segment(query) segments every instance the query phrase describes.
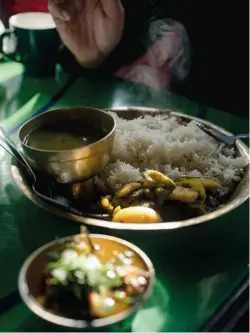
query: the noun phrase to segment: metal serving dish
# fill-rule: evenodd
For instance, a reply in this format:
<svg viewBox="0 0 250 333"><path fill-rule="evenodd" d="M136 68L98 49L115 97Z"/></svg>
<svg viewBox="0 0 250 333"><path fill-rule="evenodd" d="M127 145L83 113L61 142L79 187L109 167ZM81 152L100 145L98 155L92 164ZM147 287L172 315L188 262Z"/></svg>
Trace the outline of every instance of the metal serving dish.
<svg viewBox="0 0 250 333"><path fill-rule="evenodd" d="M24 263L21 269L18 283L19 289L22 299L29 309L44 320L62 327L67 327L73 329L82 329L84 330L95 329L108 326L119 322L125 319L138 310L148 299L151 295L154 286L155 274L153 264L146 254L136 246L131 243L119 238L115 237L97 234L91 234L90 237L93 243L100 241L104 242L108 250L109 244L113 248L132 251L134 254L140 261L144 268L149 274L147 287L145 291L134 305L130 307L126 310L114 315L96 319L90 322L69 318L50 312L36 301L36 297L41 295L42 288L41 286L45 268L48 261L48 253L55 250L62 245L62 240L71 239L79 235L70 236L62 239L58 239L44 245L35 251Z"/></svg>
<svg viewBox="0 0 250 333"><path fill-rule="evenodd" d="M73 108L64 108L46 112L33 118L25 123L20 129L19 134L19 138L23 152L31 166L36 170L46 173L54 180L60 183L72 183L87 180L91 178L102 170L108 164L112 149L116 123L113 117L105 111L93 108L79 107ZM43 125L60 122L73 121L80 121L87 125L94 125L97 129L104 130L108 134L100 140L86 146L74 149L60 150L55 151L37 149L29 146L24 143L25 137L33 130Z"/></svg>
<svg viewBox="0 0 250 333"><path fill-rule="evenodd" d="M90 218L79 216L62 211L55 207L43 201L34 194L31 189L21 170L15 165L13 163L11 168L14 181L19 188L31 201L54 214L65 218L71 220L88 225L91 229L107 232L114 234L126 236L131 236L133 233L138 234L149 233L147 232L159 233L177 230L190 226L205 224L210 221L221 217L226 217L227 220L228 213L234 210L245 202L249 197L249 170L247 167L243 178L230 199L226 205L210 213L197 217L179 221L148 224L132 224L117 223L106 221L100 219ZM185 122L196 120L210 128L215 130L222 134L230 135L231 133L207 121L203 120L167 109L159 109L139 107L120 107L110 110L115 112L120 116L127 119L132 119L147 114L153 115L162 114L168 114L172 116L177 116ZM237 153L241 156L245 156L249 159L249 151L247 146L241 141L237 140L236 145Z"/></svg>

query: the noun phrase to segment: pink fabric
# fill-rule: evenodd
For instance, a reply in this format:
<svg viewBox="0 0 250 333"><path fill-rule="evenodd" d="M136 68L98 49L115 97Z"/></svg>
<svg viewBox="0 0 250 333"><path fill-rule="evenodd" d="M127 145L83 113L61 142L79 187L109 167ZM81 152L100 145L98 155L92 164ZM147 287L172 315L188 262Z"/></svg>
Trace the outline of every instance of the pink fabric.
<svg viewBox="0 0 250 333"><path fill-rule="evenodd" d="M130 65L124 66L117 71L116 74L119 77L131 81L139 83L144 84L154 89L158 90L169 89L170 87L172 77L173 61L176 57L180 51L180 38L177 33L169 31L171 32L165 32L160 40L157 41L147 52L147 53Z"/></svg>

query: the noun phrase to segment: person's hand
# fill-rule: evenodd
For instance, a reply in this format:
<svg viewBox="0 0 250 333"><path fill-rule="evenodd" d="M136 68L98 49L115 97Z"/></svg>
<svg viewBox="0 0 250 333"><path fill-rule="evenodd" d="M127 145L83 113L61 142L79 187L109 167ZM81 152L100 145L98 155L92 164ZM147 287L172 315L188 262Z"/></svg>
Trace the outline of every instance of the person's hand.
<svg viewBox="0 0 250 333"><path fill-rule="evenodd" d="M119 43L122 36L124 25L124 11L120 0L49 0L48 8L54 20L61 38L66 47L69 49L79 63L84 67L97 67L117 45Z"/></svg>

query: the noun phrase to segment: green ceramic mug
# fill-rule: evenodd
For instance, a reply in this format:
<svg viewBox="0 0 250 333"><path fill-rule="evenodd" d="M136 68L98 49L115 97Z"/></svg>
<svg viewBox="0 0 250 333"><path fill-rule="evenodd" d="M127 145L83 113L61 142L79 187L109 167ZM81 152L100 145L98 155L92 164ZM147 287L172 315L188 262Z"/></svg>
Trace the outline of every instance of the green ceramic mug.
<svg viewBox="0 0 250 333"><path fill-rule="evenodd" d="M60 40L54 21L49 13L35 12L28 13L23 13L10 16L9 23L10 28L0 35L0 53L4 53L6 56L14 61L22 62L25 68L25 72L29 75L35 77L49 77L54 76L55 70L60 44ZM7 53L3 48L3 42L5 37L8 37L14 45L14 49L12 53Z"/></svg>

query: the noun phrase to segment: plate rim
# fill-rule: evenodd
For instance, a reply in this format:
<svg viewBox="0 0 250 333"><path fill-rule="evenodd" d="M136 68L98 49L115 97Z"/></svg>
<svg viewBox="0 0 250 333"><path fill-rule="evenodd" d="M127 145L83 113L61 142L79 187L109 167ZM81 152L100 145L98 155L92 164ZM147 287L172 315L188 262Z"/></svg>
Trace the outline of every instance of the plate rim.
<svg viewBox="0 0 250 333"><path fill-rule="evenodd" d="M108 221L94 218L81 216L64 211L44 201L35 195L29 186L25 185L21 174L17 166L14 164L12 158L11 163L11 172L13 180L16 185L23 194L36 205L58 216L75 222L82 223L88 226L102 228L110 230L127 231L138 231L142 232L147 231L152 231L173 230L200 224L211 221L218 217L222 216L243 204L249 197L249 192L245 191L242 195L238 196L224 206L204 215L180 221L144 224L132 223L121 223ZM157 108L133 106L121 106L117 107L105 108L104 110L109 112L124 111L136 111L148 113L168 113L168 115L185 118L188 120L195 120L226 135L233 135L230 132L206 120L201 119L197 117L191 116L171 108ZM240 139L235 145L249 158L248 148ZM248 176L249 181L249 167L244 178Z"/></svg>

